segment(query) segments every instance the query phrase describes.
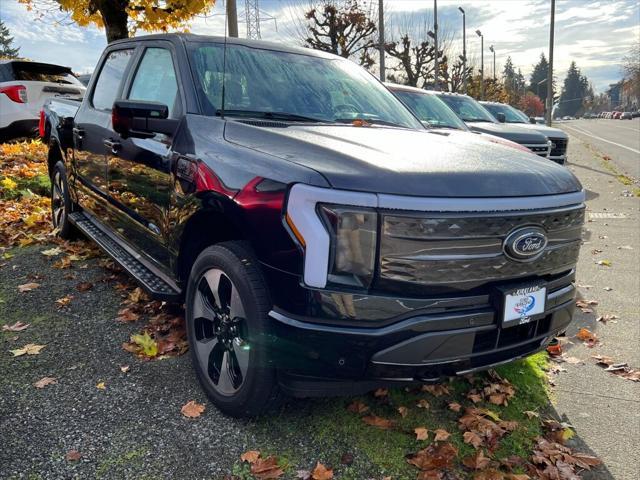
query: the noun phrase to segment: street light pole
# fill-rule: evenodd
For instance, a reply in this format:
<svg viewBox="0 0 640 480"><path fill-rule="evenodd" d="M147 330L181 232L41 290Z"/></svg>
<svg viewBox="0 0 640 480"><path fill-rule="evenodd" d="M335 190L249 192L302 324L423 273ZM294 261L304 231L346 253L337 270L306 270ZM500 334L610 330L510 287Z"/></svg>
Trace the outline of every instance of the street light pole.
<svg viewBox="0 0 640 480"><path fill-rule="evenodd" d="M438 30L437 7L437 0L434 0L434 35L435 57L435 69L434 78L435 90L439 92L439 83L438 79L439 75L439 66L438 35Z"/></svg>
<svg viewBox="0 0 640 480"><path fill-rule="evenodd" d="M463 53L462 57L463 67L463 85L464 93L467 94L467 86L466 63L466 25L465 10L458 6L458 10L462 13L463 25Z"/></svg>
<svg viewBox="0 0 640 480"><path fill-rule="evenodd" d="M494 82L496 79L496 55L495 50L493 45L492 44L489 48L489 49L493 54L493 74Z"/></svg>
<svg viewBox="0 0 640 480"><path fill-rule="evenodd" d="M547 81L547 103L546 122L547 126L551 126L553 102L553 66L554 44L555 11L555 0L551 0L550 34L549 55L549 67Z"/></svg>
<svg viewBox="0 0 640 480"><path fill-rule="evenodd" d="M483 53L484 55L483 40L483 36L480 30L476 30L476 34L481 38L481 70L481 100L484 100L484 60Z"/></svg>
<svg viewBox="0 0 640 480"><path fill-rule="evenodd" d="M384 82L386 78L385 75L385 47L384 24L383 0L379 0L379 23L378 27L379 33L379 46L380 68L380 81Z"/></svg>

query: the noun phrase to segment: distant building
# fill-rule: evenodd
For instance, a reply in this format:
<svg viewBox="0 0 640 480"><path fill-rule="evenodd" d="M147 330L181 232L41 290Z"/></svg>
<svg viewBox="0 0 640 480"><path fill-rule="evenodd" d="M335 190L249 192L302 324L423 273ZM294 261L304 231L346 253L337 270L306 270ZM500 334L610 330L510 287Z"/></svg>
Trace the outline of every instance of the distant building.
<svg viewBox="0 0 640 480"><path fill-rule="evenodd" d="M621 93L623 81L616 82L618 83L608 85L610 88L605 92L609 100L610 108L614 110L621 105Z"/></svg>

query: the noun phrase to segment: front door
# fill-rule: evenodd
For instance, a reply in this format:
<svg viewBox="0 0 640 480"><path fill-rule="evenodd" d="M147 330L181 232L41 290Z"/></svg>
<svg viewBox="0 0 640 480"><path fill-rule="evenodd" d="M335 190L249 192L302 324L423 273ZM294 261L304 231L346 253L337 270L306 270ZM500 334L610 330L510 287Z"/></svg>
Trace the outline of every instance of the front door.
<svg viewBox="0 0 640 480"><path fill-rule="evenodd" d="M140 250L162 266L169 267L170 259L167 243L172 186L171 164L171 136L157 134L152 138L145 139L133 138L123 139L111 131L112 151L108 159L108 173L109 193L112 203L112 219L115 229ZM169 44L159 42L146 47L141 56L134 75L122 96L127 99L159 102L169 107L169 118L178 118L182 111L172 52Z"/></svg>
<svg viewBox="0 0 640 480"><path fill-rule="evenodd" d="M79 197L79 203L102 221L106 221L108 197L107 170L107 155L108 148L104 142L109 135L111 123L111 108L120 91L125 73L133 55L134 49L127 49L115 50L108 53L103 63L91 93L87 92L90 96L89 101L83 103L76 115L73 133L75 147L73 153L73 170L75 183Z"/></svg>

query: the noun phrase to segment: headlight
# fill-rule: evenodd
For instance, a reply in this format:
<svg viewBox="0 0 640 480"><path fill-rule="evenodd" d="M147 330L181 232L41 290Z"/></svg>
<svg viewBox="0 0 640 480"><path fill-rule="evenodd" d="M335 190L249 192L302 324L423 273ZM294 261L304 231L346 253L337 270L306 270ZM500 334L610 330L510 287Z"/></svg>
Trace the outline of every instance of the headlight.
<svg viewBox="0 0 640 480"><path fill-rule="evenodd" d="M371 283L375 266L376 246L377 218L376 210L378 199L375 194L323 188L297 183L292 186L288 193L284 221L285 226L304 252L303 280L306 286L317 288L325 288L330 284L349 285L366 289Z"/></svg>
<svg viewBox="0 0 640 480"><path fill-rule="evenodd" d="M368 288L372 282L375 266L377 227L377 215L375 210L333 205L318 204L317 209L330 235L330 248L328 278L329 283L348 285L363 288Z"/></svg>

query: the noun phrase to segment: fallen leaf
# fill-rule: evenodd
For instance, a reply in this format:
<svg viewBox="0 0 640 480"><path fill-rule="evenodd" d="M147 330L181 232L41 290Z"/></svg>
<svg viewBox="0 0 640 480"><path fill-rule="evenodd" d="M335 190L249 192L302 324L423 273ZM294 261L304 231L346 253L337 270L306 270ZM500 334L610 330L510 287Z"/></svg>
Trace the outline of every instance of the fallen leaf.
<svg viewBox="0 0 640 480"><path fill-rule="evenodd" d="M453 402L448 404L448 408L451 410L455 412L459 412L461 410L461 406L460 404L456 402Z"/></svg>
<svg viewBox="0 0 640 480"><path fill-rule="evenodd" d="M21 356L26 354L29 355L38 355L45 346L46 345L30 344L27 344L21 348L9 351L15 356Z"/></svg>
<svg viewBox="0 0 640 480"><path fill-rule="evenodd" d="M476 433L475 432L467 431L469 432L464 432L463 437L464 442L468 444L470 444L477 449L483 442L482 438Z"/></svg>
<svg viewBox="0 0 640 480"><path fill-rule="evenodd" d="M265 459L259 458L256 462L252 464L251 469L251 473L259 480L267 480L276 479L283 475L284 471L279 466L275 457L271 456Z"/></svg>
<svg viewBox="0 0 640 480"><path fill-rule="evenodd" d="M473 478L473 480L504 480L505 478L504 473L494 469L490 469L480 472L476 473Z"/></svg>
<svg viewBox="0 0 640 480"><path fill-rule="evenodd" d="M47 256L56 256L63 252L62 251L60 248L61 247L55 247L53 248L41 251L41 254Z"/></svg>
<svg viewBox="0 0 640 480"><path fill-rule="evenodd" d="M27 292L31 291L40 287L40 284L36 283L26 283L28 284L19 285L17 290L21 293Z"/></svg>
<svg viewBox="0 0 640 480"><path fill-rule="evenodd" d="M429 402L425 399L420 399L417 404L416 406L419 408L428 409L430 408Z"/></svg>
<svg viewBox="0 0 640 480"><path fill-rule="evenodd" d="M377 427L383 429L390 429L394 427L396 423L391 420L380 417L374 415L370 415L362 418L363 422L369 425Z"/></svg>
<svg viewBox="0 0 640 480"><path fill-rule="evenodd" d="M407 407L403 406L401 406L397 408L398 411L401 416L401 417L405 418L408 414L409 411Z"/></svg>
<svg viewBox="0 0 640 480"><path fill-rule="evenodd" d="M450 394L449 388L442 384L431 384L429 385L422 385L421 390L427 392L428 392L437 397Z"/></svg>
<svg viewBox="0 0 640 480"><path fill-rule="evenodd" d="M22 322L18 321L17 322L11 325L3 325L2 330L4 331L15 332L19 332L24 330L30 326L30 324L26 324Z"/></svg>
<svg viewBox="0 0 640 480"><path fill-rule="evenodd" d="M307 470L297 470L296 473L296 479L305 480L311 480L311 471Z"/></svg>
<svg viewBox="0 0 640 480"><path fill-rule="evenodd" d="M585 328L581 328L576 335L577 338L584 341L587 345L591 347L598 343L598 339L596 335L592 332Z"/></svg>
<svg viewBox="0 0 640 480"><path fill-rule="evenodd" d="M321 463L317 462L316 466L312 472L312 480L329 480L333 478L333 470L326 467Z"/></svg>
<svg viewBox="0 0 640 480"><path fill-rule="evenodd" d="M612 262L609 260L599 260L601 261L597 261L596 264L602 266L610 267L612 266Z"/></svg>
<svg viewBox="0 0 640 480"><path fill-rule="evenodd" d="M539 418L539 414L537 412L533 411L524 411L523 413L530 419L535 418Z"/></svg>
<svg viewBox="0 0 640 480"><path fill-rule="evenodd" d="M451 434L445 430L443 429L437 429L434 431L435 435L434 441L445 441L449 438Z"/></svg>
<svg viewBox="0 0 640 480"><path fill-rule="evenodd" d="M374 393L374 397L379 398L388 396L388 389L384 388L378 388Z"/></svg>
<svg viewBox="0 0 640 480"><path fill-rule="evenodd" d="M118 311L118 316L116 319L117 321L125 323L128 322L132 322L136 321L140 318L139 314L134 312L131 308L125 308Z"/></svg>
<svg viewBox="0 0 640 480"><path fill-rule="evenodd" d="M181 409L181 413L186 417L191 418L195 418L200 416L205 410L205 405L196 403L196 402L192 400L183 405Z"/></svg>
<svg viewBox="0 0 640 480"><path fill-rule="evenodd" d="M482 396L479 394L470 392L470 393L467 394L467 398L473 402L474 404L482 401Z"/></svg>
<svg viewBox="0 0 640 480"><path fill-rule="evenodd" d="M106 390L106 386L105 382L99 382L96 386L97 389L102 390Z"/></svg>
<svg viewBox="0 0 640 480"><path fill-rule="evenodd" d="M491 460L490 458L485 456L482 449L478 449L473 455L466 457L461 462L467 467L474 470L481 470L487 467Z"/></svg>
<svg viewBox="0 0 640 480"><path fill-rule="evenodd" d="M416 440L427 440L428 438L428 429L427 429L423 427L418 427L414 429L414 432L416 436Z"/></svg>
<svg viewBox="0 0 640 480"><path fill-rule="evenodd" d="M69 305L74 296L70 294L63 297L61 298L56 300L55 302L58 308L62 308Z"/></svg>
<svg viewBox="0 0 640 480"><path fill-rule="evenodd" d="M355 400L347 407L347 410L353 413L356 413L361 414L367 412L369 409L369 407L361 401Z"/></svg>
<svg viewBox="0 0 640 480"><path fill-rule="evenodd" d="M140 353L148 357L152 358L158 355L158 346L154 339L150 336L148 332L144 332L143 334L135 334L130 337L132 342L140 347Z"/></svg>
<svg viewBox="0 0 640 480"><path fill-rule="evenodd" d="M607 322L615 320L619 318L617 315L611 314L607 314L600 316L595 320L602 323L607 324ZM615 323L617 322L612 322Z"/></svg>
<svg viewBox="0 0 640 480"><path fill-rule="evenodd" d="M130 370L130 366L128 365L124 365L120 366L120 371L123 373L128 373Z"/></svg>
<svg viewBox="0 0 640 480"><path fill-rule="evenodd" d="M425 471L442 469L451 467L459 451L450 443L441 443L437 444L431 445L413 454L406 455L407 462L415 466L419 469Z"/></svg>
<svg viewBox="0 0 640 480"><path fill-rule="evenodd" d="M94 284L90 282L82 282L76 285L76 289L81 292L83 292L91 290L93 288Z"/></svg>
<svg viewBox="0 0 640 480"><path fill-rule="evenodd" d="M81 456L80 452L76 450L69 450L65 456L66 461L76 461L80 460Z"/></svg>
<svg viewBox="0 0 640 480"><path fill-rule="evenodd" d="M57 379L54 377L44 377L33 384L37 388L42 389L49 385L57 383Z"/></svg>
<svg viewBox="0 0 640 480"><path fill-rule="evenodd" d="M255 450L251 450L246 452L241 455L241 461L246 462L252 464L256 462L260 456L260 452Z"/></svg>

